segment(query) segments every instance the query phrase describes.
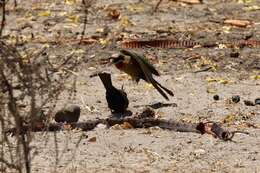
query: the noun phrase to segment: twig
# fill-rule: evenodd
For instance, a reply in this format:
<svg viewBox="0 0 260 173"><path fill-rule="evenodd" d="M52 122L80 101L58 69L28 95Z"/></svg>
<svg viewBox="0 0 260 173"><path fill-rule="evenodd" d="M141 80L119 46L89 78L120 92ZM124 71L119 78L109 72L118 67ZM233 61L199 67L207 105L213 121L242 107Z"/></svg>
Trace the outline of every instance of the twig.
<svg viewBox="0 0 260 173"><path fill-rule="evenodd" d="M5 0L1 0L0 2L2 9L2 18L0 32L0 36L1 38L2 34L5 24L5 19L6 21L5 16L6 12L5 5Z"/></svg>
<svg viewBox="0 0 260 173"><path fill-rule="evenodd" d="M163 0L159 0L156 5L153 11L154 14L157 10L162 1Z"/></svg>
<svg viewBox="0 0 260 173"><path fill-rule="evenodd" d="M88 9L91 5L91 0L87 0L87 3L86 0L82 0L82 3L84 7L84 22L83 29L81 33L81 35L80 44L81 44L84 38L85 33L86 31L86 27L88 19Z"/></svg>
<svg viewBox="0 0 260 173"><path fill-rule="evenodd" d="M209 71L211 68L212 70L212 66L208 66L210 67L206 67L206 68L194 71L193 73L197 73Z"/></svg>

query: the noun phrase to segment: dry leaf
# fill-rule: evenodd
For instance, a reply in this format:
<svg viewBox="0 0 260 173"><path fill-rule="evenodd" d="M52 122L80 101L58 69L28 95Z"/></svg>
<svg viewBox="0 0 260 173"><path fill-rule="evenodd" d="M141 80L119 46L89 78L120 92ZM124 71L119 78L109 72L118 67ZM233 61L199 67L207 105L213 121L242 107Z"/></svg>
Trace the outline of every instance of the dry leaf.
<svg viewBox="0 0 260 173"><path fill-rule="evenodd" d="M238 3L242 3L246 4L247 3L251 3L253 1L251 0L238 0Z"/></svg>
<svg viewBox="0 0 260 173"><path fill-rule="evenodd" d="M178 2L181 2L189 4L201 4L202 0L178 0Z"/></svg>
<svg viewBox="0 0 260 173"><path fill-rule="evenodd" d="M97 28L96 31L98 33L104 33L105 32L105 28Z"/></svg>
<svg viewBox="0 0 260 173"><path fill-rule="evenodd" d="M218 78L214 78L210 77L205 80L209 83L216 82L217 82L221 84L227 84L231 82L232 81L226 80L228 79Z"/></svg>
<svg viewBox="0 0 260 173"><path fill-rule="evenodd" d="M96 140L96 137L93 137L89 139L88 142L96 142L97 138Z"/></svg>
<svg viewBox="0 0 260 173"><path fill-rule="evenodd" d="M132 129L133 127L130 123L126 122L124 122L124 123L120 125L122 129Z"/></svg>
<svg viewBox="0 0 260 173"><path fill-rule="evenodd" d="M144 11L144 7L142 5L138 4L131 4L133 5L128 5L127 8L129 11L134 12L143 12Z"/></svg>
<svg viewBox="0 0 260 173"><path fill-rule="evenodd" d="M76 3L76 0L64 0L65 4L72 5Z"/></svg>
<svg viewBox="0 0 260 173"><path fill-rule="evenodd" d="M49 11L42 11L44 12L40 12L39 11L38 16L47 17L51 15L51 12Z"/></svg>
<svg viewBox="0 0 260 173"><path fill-rule="evenodd" d="M107 9L108 13L107 12L107 16L113 19L118 19L120 15L120 11L116 9Z"/></svg>
<svg viewBox="0 0 260 173"><path fill-rule="evenodd" d="M105 39L101 38L100 40L99 38L99 43L102 45L108 45L109 44L109 40L107 39Z"/></svg>
<svg viewBox="0 0 260 173"><path fill-rule="evenodd" d="M79 16L77 15L67 15L67 19L65 19L69 22L76 23L76 25L79 21Z"/></svg>
<svg viewBox="0 0 260 173"><path fill-rule="evenodd" d="M146 89L150 89L154 88L152 84L148 83L145 83L144 89L145 88Z"/></svg>
<svg viewBox="0 0 260 173"><path fill-rule="evenodd" d="M240 27L245 27L251 24L251 22L247 20L237 20L233 19L235 20L229 19L231 20L228 19L224 21L225 24L229 24Z"/></svg>
<svg viewBox="0 0 260 173"><path fill-rule="evenodd" d="M232 26L223 26L222 28L224 33L230 33L231 27Z"/></svg>
<svg viewBox="0 0 260 173"><path fill-rule="evenodd" d="M248 11L253 11L260 10L260 6L256 5L252 5L254 6L244 7L243 10Z"/></svg>
<svg viewBox="0 0 260 173"><path fill-rule="evenodd" d="M207 88L207 93L213 94L216 93L216 90L211 88Z"/></svg>
<svg viewBox="0 0 260 173"><path fill-rule="evenodd" d="M229 123L235 120L235 116L233 114L229 114L224 118L223 122L225 123Z"/></svg>
<svg viewBox="0 0 260 173"><path fill-rule="evenodd" d="M122 18L121 16L120 25L120 26L125 27L133 26L133 24L129 19L127 16L123 16Z"/></svg>
<svg viewBox="0 0 260 173"><path fill-rule="evenodd" d="M254 80L259 80L260 79L260 75L254 75L249 77Z"/></svg>

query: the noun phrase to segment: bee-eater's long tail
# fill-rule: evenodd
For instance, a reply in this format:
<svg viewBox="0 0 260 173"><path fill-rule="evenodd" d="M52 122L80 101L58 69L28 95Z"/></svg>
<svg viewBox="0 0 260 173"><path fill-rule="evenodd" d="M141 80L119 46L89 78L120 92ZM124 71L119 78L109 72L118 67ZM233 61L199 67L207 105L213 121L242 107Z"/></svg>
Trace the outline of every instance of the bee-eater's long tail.
<svg viewBox="0 0 260 173"><path fill-rule="evenodd" d="M174 96L173 92L160 84L160 83L155 80L154 80L161 88L169 94L169 95Z"/></svg>
<svg viewBox="0 0 260 173"><path fill-rule="evenodd" d="M157 81L152 78L150 81L155 88L155 90L156 88L158 92L167 100L169 100L169 98L168 97L160 87L162 87L164 89Z"/></svg>

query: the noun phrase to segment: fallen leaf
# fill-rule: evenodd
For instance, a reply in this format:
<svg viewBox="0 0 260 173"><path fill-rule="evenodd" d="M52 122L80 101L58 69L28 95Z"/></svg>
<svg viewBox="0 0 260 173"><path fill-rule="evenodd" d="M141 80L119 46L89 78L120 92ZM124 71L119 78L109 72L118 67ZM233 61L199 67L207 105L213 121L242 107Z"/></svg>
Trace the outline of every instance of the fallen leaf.
<svg viewBox="0 0 260 173"><path fill-rule="evenodd" d="M107 16L113 19L118 19L120 15L120 11L116 9L110 9L112 8L106 10L108 11Z"/></svg>
<svg viewBox="0 0 260 173"><path fill-rule="evenodd" d="M228 79L218 78L214 78L210 77L205 80L209 83L216 82L222 84L227 84L231 82L232 81L226 80Z"/></svg>
<svg viewBox="0 0 260 173"><path fill-rule="evenodd" d="M76 3L76 0L64 0L65 4L70 5L72 5Z"/></svg>
<svg viewBox="0 0 260 173"><path fill-rule="evenodd" d="M230 33L231 27L232 26L223 26L222 28L224 33Z"/></svg>
<svg viewBox="0 0 260 173"><path fill-rule="evenodd" d="M44 12L39 12L38 15L39 16L43 17L47 17L51 15L51 12L49 11L42 11Z"/></svg>
<svg viewBox="0 0 260 173"><path fill-rule="evenodd" d="M87 141L90 142L96 142L97 138L96 140L96 137L92 137Z"/></svg>
<svg viewBox="0 0 260 173"><path fill-rule="evenodd" d="M144 7L142 5L138 4L131 4L133 5L128 5L127 8L129 11L134 12L143 12L144 11Z"/></svg>
<svg viewBox="0 0 260 173"><path fill-rule="evenodd" d="M90 71L95 70L97 69L94 67L89 67L88 70L92 70Z"/></svg>
<svg viewBox="0 0 260 173"><path fill-rule="evenodd" d="M213 94L216 93L216 90L211 88L207 88L207 93Z"/></svg>
<svg viewBox="0 0 260 173"><path fill-rule="evenodd" d="M251 0L238 0L238 3L244 3L242 4L250 3L253 1Z"/></svg>
<svg viewBox="0 0 260 173"><path fill-rule="evenodd" d="M259 80L260 79L260 75L253 75L249 77L254 80Z"/></svg>
<svg viewBox="0 0 260 173"><path fill-rule="evenodd" d="M201 4L202 2L202 0L178 0L178 2L181 2L189 4Z"/></svg>
<svg viewBox="0 0 260 173"><path fill-rule="evenodd" d="M125 27L133 26L133 23L131 22L127 16L123 16L122 18L121 16L120 22L120 26Z"/></svg>
<svg viewBox="0 0 260 173"><path fill-rule="evenodd" d="M235 116L233 114L229 114L223 119L223 123L229 123L235 120Z"/></svg>
<svg viewBox="0 0 260 173"><path fill-rule="evenodd" d="M256 5L252 5L254 6L244 7L243 10L248 11L253 11L260 10L260 6Z"/></svg>
<svg viewBox="0 0 260 173"><path fill-rule="evenodd" d="M232 19L228 19L224 21L225 24L229 24L240 27L245 27L251 24L251 22L247 20L238 20Z"/></svg>
<svg viewBox="0 0 260 173"><path fill-rule="evenodd" d="M132 129L133 127L130 123L126 122L124 122L124 123L120 125L122 129Z"/></svg>
<svg viewBox="0 0 260 173"><path fill-rule="evenodd" d="M108 45L109 44L109 40L107 39L105 39L101 38L100 40L99 38L99 43L102 45Z"/></svg>
<svg viewBox="0 0 260 173"><path fill-rule="evenodd" d="M77 24L79 21L79 16L77 15L67 15L67 19L65 19L69 22L71 22Z"/></svg>
<svg viewBox="0 0 260 173"><path fill-rule="evenodd" d="M145 83L144 89L145 88L146 89L150 89L154 88L152 84L148 83Z"/></svg>

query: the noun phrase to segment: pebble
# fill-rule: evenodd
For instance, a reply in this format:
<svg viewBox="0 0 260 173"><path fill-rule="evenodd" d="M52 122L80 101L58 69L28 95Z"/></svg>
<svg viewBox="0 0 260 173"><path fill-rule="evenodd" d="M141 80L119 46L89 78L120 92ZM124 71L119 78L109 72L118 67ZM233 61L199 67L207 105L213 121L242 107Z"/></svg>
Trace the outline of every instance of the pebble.
<svg viewBox="0 0 260 173"><path fill-rule="evenodd" d="M64 122L71 123L78 122L78 120L80 116L80 107L77 105L72 105L65 107L58 111L55 115L55 121L59 123L61 122L64 123Z"/></svg>
<svg viewBox="0 0 260 173"><path fill-rule="evenodd" d="M240 53L239 55L239 52L234 51L230 53L230 57L235 58L239 57Z"/></svg>
<svg viewBox="0 0 260 173"><path fill-rule="evenodd" d="M246 100L244 100L244 104L247 106L255 106L255 105L252 101Z"/></svg>
<svg viewBox="0 0 260 173"><path fill-rule="evenodd" d="M240 96L238 95L234 95L236 96L232 96L232 100L234 103L238 103L240 100Z"/></svg>
<svg viewBox="0 0 260 173"><path fill-rule="evenodd" d="M213 99L217 101L217 100L221 99L219 97L219 95L215 95L214 94Z"/></svg>
<svg viewBox="0 0 260 173"><path fill-rule="evenodd" d="M260 98L256 98L255 101L255 105L260 105Z"/></svg>

